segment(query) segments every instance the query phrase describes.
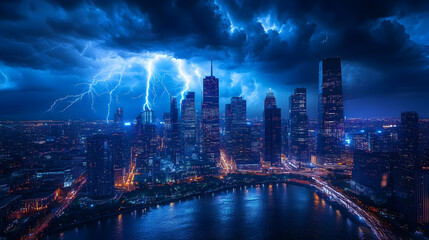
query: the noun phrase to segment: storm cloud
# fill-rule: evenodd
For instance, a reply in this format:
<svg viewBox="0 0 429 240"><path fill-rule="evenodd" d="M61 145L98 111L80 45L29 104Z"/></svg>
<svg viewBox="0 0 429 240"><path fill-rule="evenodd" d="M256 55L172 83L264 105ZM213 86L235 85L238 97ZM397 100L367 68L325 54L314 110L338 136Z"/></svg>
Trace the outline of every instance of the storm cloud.
<svg viewBox="0 0 429 240"><path fill-rule="evenodd" d="M94 0L76 1L17 1L7 0L0 3L0 101L0 119L77 118L85 110L87 118L103 118L106 110L93 111L88 105L88 99L84 99L66 111L46 112L55 100L65 95L78 93L85 90L80 84L90 81L95 74L117 59L128 59L142 53L164 53L172 58L181 60L194 67L188 72L201 71L194 74L208 75L210 57L215 61L215 74L221 81L221 105L231 97L240 95L248 99L250 117L261 115L260 104L269 88L273 89L280 106L286 110L288 105L287 99L295 87L308 87L310 117L316 117L318 73L318 62L325 57L337 56L342 57L345 107L346 117L398 116L401 111L416 110L423 116L429 117L429 111L425 105L429 100L429 31L429 3L425 1L315 1L277 1L271 0L251 1L237 0L197 1L136 1L98 1ZM134 97L115 102L113 106L123 106L131 119L141 107L141 101L137 98L144 90L136 87ZM169 111L160 92L156 112ZM180 78L180 73L166 69L167 79ZM196 76L195 83L190 89L199 92L200 83ZM172 93L178 93L183 87L171 84L175 89L167 89ZM98 99L98 104L103 106L103 99Z"/></svg>

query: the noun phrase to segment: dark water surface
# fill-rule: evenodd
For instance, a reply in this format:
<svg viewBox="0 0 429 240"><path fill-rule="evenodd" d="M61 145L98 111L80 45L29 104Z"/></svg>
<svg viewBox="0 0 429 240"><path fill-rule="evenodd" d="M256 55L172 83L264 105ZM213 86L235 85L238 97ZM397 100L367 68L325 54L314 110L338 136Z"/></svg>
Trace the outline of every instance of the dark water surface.
<svg viewBox="0 0 429 240"><path fill-rule="evenodd" d="M204 196L198 199L185 200L156 208L145 212L141 210L96 221L52 235L46 238L50 240L63 239L67 240L84 239L96 240L127 239L244 239L369 239L373 238L368 228L347 214L345 210L336 208L323 199L311 189L301 186L289 184L268 185L231 190L210 196Z"/></svg>

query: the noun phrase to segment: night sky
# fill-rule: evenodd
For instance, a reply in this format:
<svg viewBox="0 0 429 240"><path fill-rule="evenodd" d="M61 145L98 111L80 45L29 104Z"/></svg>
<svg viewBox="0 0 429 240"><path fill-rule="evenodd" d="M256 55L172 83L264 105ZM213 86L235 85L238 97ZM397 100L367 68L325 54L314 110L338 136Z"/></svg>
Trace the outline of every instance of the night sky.
<svg viewBox="0 0 429 240"><path fill-rule="evenodd" d="M243 96L248 102L248 117L262 117L264 95L271 87L286 118L289 96L295 87L307 87L309 118L317 118L318 62L325 57L342 57L345 117L399 117L400 111L415 110L423 117L429 116L429 1L364 0L360 1L273 1L269 0L251 1L158 1L154 0L104 1L91 0L31 1L1 0L0 8L0 120L64 119L111 119L116 107L123 106L126 119L133 119L147 102L157 114L168 111L169 94L181 98L181 93L188 89L196 92L198 109L200 104L202 78L210 73L210 57L214 63L214 75L220 79L220 109L224 112L224 105L232 96Z"/></svg>

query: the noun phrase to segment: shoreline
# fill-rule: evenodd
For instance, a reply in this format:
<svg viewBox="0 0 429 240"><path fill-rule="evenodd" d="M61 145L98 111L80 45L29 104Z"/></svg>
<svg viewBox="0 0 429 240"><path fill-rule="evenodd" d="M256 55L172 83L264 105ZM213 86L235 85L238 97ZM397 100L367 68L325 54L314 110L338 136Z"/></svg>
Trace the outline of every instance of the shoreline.
<svg viewBox="0 0 429 240"><path fill-rule="evenodd" d="M350 218L351 218L356 222L370 229L370 227L365 223L359 220L356 216L351 213L345 208L335 201L328 198L328 196L321 192L314 186L310 184L303 183L292 181L274 181L270 181L240 184L210 191L197 193L186 196L182 196L154 203L147 204L143 206L142 205L134 206L130 208L123 209L92 218L90 218L70 224L64 225L60 228L46 232L41 235L41 239L45 239L51 235L70 229L84 225L93 222L115 216L118 216L122 214L127 214L137 210L145 210L143 209L153 210L151 209L158 206L166 206L172 202L176 203L182 200L188 200L186 199L194 200L198 197L206 196L210 194L214 194L233 189L237 188L246 187L265 184L290 184L304 187L308 188L312 190L318 194L330 204L333 208L344 210Z"/></svg>

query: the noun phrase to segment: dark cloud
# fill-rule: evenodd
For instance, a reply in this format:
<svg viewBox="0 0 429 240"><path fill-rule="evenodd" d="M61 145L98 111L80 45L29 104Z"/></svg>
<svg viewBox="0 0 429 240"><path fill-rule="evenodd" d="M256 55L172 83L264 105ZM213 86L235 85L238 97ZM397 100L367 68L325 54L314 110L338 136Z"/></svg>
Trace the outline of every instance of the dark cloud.
<svg viewBox="0 0 429 240"><path fill-rule="evenodd" d="M424 46L424 40L429 38L428 33L415 26L429 26L427 15L429 8L429 1L370 0L358 1L311 0L297 1L266 0L246 1L223 1L180 0L160 1L146 0L108 1L86 0L80 1L50 0L34 2L29 0L17 1L4 0L0 4L0 70L5 67L9 71L25 71L19 79L10 75L15 84L6 90L47 89L45 81L35 80L44 78L52 84L48 88L57 89L53 86L61 79L63 85L70 86L78 81L96 72L102 58L113 51L119 55L151 51L170 52L177 58L199 61L213 56L217 64L227 71L246 73L259 81L261 86L276 86L285 91L298 86L308 87L311 92L316 92L318 61L324 57L339 56L343 59L345 99L355 101L378 95L394 98L405 93L418 93L421 102L429 100L423 93L429 93L429 85L426 80L429 73L428 64L429 48ZM238 95L244 90L236 86L227 91L224 96ZM66 94L61 87L54 96ZM247 87L254 87L254 83L240 82Z"/></svg>

